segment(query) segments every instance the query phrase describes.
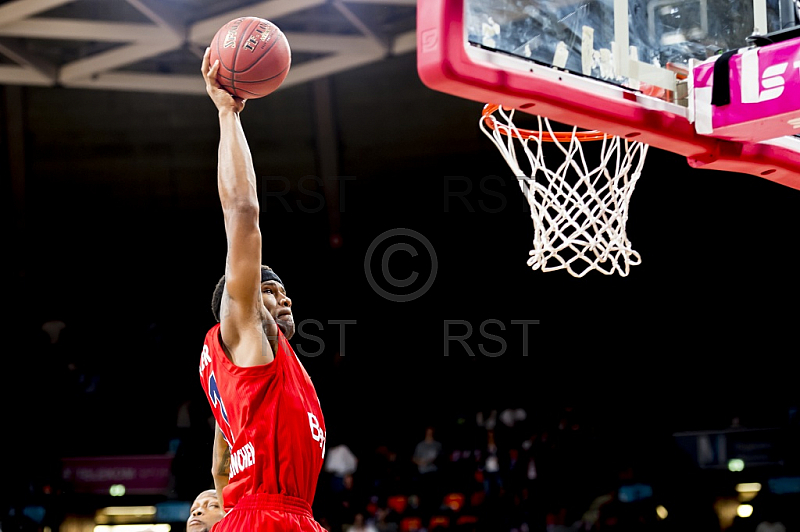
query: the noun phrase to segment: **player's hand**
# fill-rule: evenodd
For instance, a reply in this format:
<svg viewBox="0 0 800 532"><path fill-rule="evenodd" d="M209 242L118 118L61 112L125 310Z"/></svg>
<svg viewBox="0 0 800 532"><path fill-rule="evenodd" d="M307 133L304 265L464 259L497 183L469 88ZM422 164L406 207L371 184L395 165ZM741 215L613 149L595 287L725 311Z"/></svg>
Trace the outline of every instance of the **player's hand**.
<svg viewBox="0 0 800 532"><path fill-rule="evenodd" d="M217 74L219 70L219 63L218 59L213 65L210 65L210 46L205 52L202 63L201 71L205 80L207 92L220 112L227 111L232 111L239 114L245 107L246 100L234 96L222 87L217 80Z"/></svg>

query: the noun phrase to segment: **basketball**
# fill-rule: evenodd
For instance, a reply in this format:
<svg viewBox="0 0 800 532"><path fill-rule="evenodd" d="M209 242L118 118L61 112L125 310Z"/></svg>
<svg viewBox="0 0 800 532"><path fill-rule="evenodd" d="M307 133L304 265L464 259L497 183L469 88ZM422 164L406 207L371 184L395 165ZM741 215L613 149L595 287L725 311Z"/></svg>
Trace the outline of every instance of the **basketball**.
<svg viewBox="0 0 800 532"><path fill-rule="evenodd" d="M222 87L235 96L244 99L254 99L266 96L273 92L281 85L288 74L291 62L291 52L287 39L281 30L270 21L255 17L241 17L230 21L219 29L211 42L210 66L219 58L220 64L217 78Z"/></svg>

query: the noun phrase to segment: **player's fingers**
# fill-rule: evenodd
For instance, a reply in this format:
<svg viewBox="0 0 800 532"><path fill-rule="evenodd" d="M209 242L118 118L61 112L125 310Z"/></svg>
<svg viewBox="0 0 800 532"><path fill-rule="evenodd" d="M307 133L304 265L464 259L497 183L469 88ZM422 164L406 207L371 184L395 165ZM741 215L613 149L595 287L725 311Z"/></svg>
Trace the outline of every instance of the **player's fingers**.
<svg viewBox="0 0 800 532"><path fill-rule="evenodd" d="M212 86L216 88L221 87L217 79L217 75L219 71L220 63L217 59L211 67L206 77L208 83Z"/></svg>
<svg viewBox="0 0 800 532"><path fill-rule="evenodd" d="M207 47L204 54L202 61L201 69L201 73L205 76L207 75L209 67L209 63L210 53L211 48Z"/></svg>

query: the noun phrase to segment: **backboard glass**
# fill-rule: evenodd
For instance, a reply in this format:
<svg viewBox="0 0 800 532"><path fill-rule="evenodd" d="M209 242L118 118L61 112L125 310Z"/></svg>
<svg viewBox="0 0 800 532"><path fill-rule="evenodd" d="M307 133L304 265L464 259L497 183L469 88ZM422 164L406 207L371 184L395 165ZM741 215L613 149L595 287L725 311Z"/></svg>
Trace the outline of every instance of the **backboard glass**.
<svg viewBox="0 0 800 532"><path fill-rule="evenodd" d="M429 88L480 102L498 104L587 129L595 129L684 155L693 167L750 173L800 189L800 110L800 16L798 0L418 0L418 73ZM718 93L724 86L729 102L720 102Z"/></svg>

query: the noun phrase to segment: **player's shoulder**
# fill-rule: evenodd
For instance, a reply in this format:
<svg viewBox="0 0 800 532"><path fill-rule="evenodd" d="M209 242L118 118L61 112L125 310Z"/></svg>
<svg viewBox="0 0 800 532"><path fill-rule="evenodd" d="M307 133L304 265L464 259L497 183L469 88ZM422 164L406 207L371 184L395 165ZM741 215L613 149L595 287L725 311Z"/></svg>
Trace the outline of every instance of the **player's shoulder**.
<svg viewBox="0 0 800 532"><path fill-rule="evenodd" d="M217 323L207 330L204 339L204 346L210 349L216 348L221 345L220 328L220 323Z"/></svg>
<svg viewBox="0 0 800 532"><path fill-rule="evenodd" d="M277 350L280 354L280 357L284 359L291 358L297 358L294 350L282 330L278 327L278 335ZM278 353L276 353L276 358L278 357Z"/></svg>
<svg viewBox="0 0 800 532"><path fill-rule="evenodd" d="M218 339L219 337L219 333L221 325L221 323L217 322L207 330L206 335L206 339Z"/></svg>

